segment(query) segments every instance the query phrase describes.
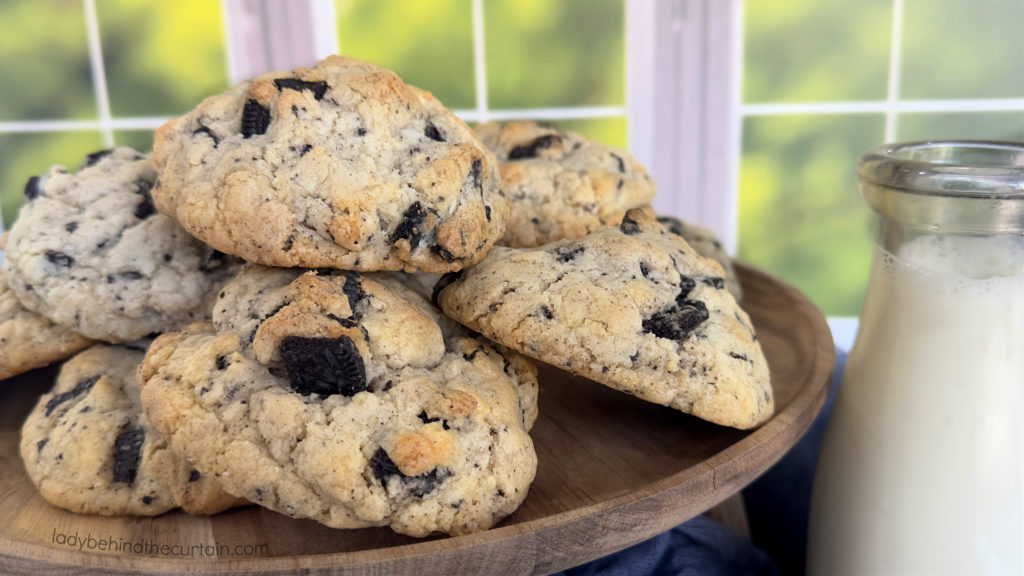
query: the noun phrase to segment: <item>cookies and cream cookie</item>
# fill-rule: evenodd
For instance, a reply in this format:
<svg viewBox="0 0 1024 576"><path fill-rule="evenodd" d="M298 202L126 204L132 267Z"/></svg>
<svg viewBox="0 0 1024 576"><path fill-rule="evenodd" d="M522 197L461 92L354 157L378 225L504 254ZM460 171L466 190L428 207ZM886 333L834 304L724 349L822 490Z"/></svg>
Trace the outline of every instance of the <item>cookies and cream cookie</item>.
<svg viewBox="0 0 1024 576"><path fill-rule="evenodd" d="M328 267L360 271L395 270L454 271L479 260L504 231L508 206L501 190L496 161L472 130L427 92L403 83L392 71L334 55L309 68L265 74L203 101L193 111L158 128L153 148L160 179L153 192L156 206L206 243L247 260L273 266Z"/></svg>
<svg viewBox="0 0 1024 576"><path fill-rule="evenodd" d="M724 272L718 263L702 257L680 237L670 233L644 212L635 209L626 214L619 227L604 227L579 240L565 240L531 250L495 247L484 261L465 271L444 275L436 286L436 299L446 314L499 343L546 362L621 391L727 426L751 428L765 421L774 411L768 366L749 318L725 288Z"/></svg>
<svg viewBox="0 0 1024 576"><path fill-rule="evenodd" d="M655 185L643 166L625 151L589 140L578 134L531 121L517 121L504 124L488 123L477 126L476 130L483 142L497 155L502 182L510 203L510 213L508 225L500 244L515 247L533 247L563 239L579 238L602 226L618 224L627 210L648 205L655 195Z"/></svg>
<svg viewBox="0 0 1024 576"><path fill-rule="evenodd" d="M249 265L224 290L214 312L214 324L200 324L156 339L138 375L146 413L175 449L205 473L218 475L227 491L284 514L342 528L389 525L395 531L420 537L433 532L460 534L486 529L518 507L525 497L536 470L536 456L526 428L536 416L520 398L537 394L535 367L516 354L504 355L481 339L445 334L429 304L391 280L375 281L370 274L280 269Z"/></svg>
<svg viewBox="0 0 1024 576"><path fill-rule="evenodd" d="M30 178L25 188L26 201L10 231L2 266L7 282L22 305L87 338L112 342L127 342L206 318L217 290L233 271L229 258L196 240L168 217L156 211L149 193L157 174L148 156L123 146L89 155L80 171L71 175L61 166L52 167L46 176Z"/></svg>
<svg viewBox="0 0 1024 576"><path fill-rule="evenodd" d="M106 515L159 515L178 506L191 513L211 514L244 502L221 491L214 478L203 475L173 454L162 437L152 429L142 412L135 374L145 354L144 347L96 345L78 354L62 367L52 391L42 396L22 427L20 453L29 477L46 501L73 512Z"/></svg>
<svg viewBox="0 0 1024 576"><path fill-rule="evenodd" d="M45 317L24 307L6 283L2 271L0 271L0 379L5 379L49 364L69 357L94 343L65 327L55 324Z"/></svg>
<svg viewBox="0 0 1024 576"><path fill-rule="evenodd" d="M713 259L723 267L726 288L738 301L742 301L743 292L731 258L722 243L709 228L690 223L671 216L658 216L657 220L669 231L681 237L702 256Z"/></svg>

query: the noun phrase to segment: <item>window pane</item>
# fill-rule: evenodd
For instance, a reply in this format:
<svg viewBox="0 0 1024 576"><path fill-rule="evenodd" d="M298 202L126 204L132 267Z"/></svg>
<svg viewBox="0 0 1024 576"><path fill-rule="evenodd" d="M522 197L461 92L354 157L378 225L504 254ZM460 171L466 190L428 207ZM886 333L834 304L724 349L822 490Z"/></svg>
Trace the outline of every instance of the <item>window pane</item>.
<svg viewBox="0 0 1024 576"><path fill-rule="evenodd" d="M203 98L225 90L228 86L221 2L217 0L179 0L160 2L149 2L141 0L97 0L96 2L112 116L180 115L197 105Z"/></svg>
<svg viewBox="0 0 1024 576"><path fill-rule="evenodd" d="M102 149L103 141L99 132L86 131L82 132L0 134L0 202L5 230L12 224L23 201L24 185L31 176L45 173L54 164L64 165L71 172L79 169L86 154Z"/></svg>
<svg viewBox="0 0 1024 576"><path fill-rule="evenodd" d="M147 154L152 150L154 130L124 130L114 132L114 140L116 146L128 146Z"/></svg>
<svg viewBox="0 0 1024 576"><path fill-rule="evenodd" d="M447 107L453 109L475 108L475 100L471 0L433 0L429 2L410 2L399 0L337 0L338 34L342 54L379 65L394 71L409 83L430 91Z"/></svg>
<svg viewBox="0 0 1024 576"><path fill-rule="evenodd" d="M73 119L94 118L98 116L92 85L84 11L80 0L59 0L44 2L32 0L6 0L0 3L0 107L0 120L57 119Z"/></svg>
<svg viewBox="0 0 1024 576"><path fill-rule="evenodd" d="M899 139L904 141L934 139L975 139L1009 141L1024 141L1024 112L1001 112L999 113L951 113L903 114L899 116L898 123Z"/></svg>
<svg viewBox="0 0 1024 576"><path fill-rule="evenodd" d="M780 276L803 292L828 315L850 316L859 314L871 258L874 223L872 213L859 195L856 187L855 170L860 156L865 150L883 141L884 117L877 115L810 116L752 117L745 120L739 203L739 258Z"/></svg>
<svg viewBox="0 0 1024 576"><path fill-rule="evenodd" d="M1024 97L1024 36L1020 33L1024 19L1024 2L1016 0L906 0L904 17L902 77L900 93L904 99L976 98Z"/></svg>
<svg viewBox="0 0 1024 576"><path fill-rule="evenodd" d="M590 106L622 105L624 101L624 0L488 0L484 4L487 74L489 107L497 109L535 107Z"/></svg>
<svg viewBox="0 0 1024 576"><path fill-rule="evenodd" d="M825 1L807 0L789 1L767 0L748 0L744 3L744 63L743 102L797 102L875 99L886 98L893 0L835 0Z"/></svg>
<svg viewBox="0 0 1024 576"><path fill-rule="evenodd" d="M625 117L606 118L558 120L552 122L561 129L576 132L589 139L608 145L627 150L627 121Z"/></svg>

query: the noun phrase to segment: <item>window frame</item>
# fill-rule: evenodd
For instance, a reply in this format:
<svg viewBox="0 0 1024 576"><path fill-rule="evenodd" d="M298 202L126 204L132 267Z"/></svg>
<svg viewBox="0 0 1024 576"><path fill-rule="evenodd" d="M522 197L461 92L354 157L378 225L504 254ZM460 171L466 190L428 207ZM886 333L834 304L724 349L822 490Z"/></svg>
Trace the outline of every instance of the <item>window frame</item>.
<svg viewBox="0 0 1024 576"><path fill-rule="evenodd" d="M226 67L230 85L272 70L286 70L308 65L340 51L342 38L338 38L335 0L220 0L223 18ZM95 0L82 0L86 26L91 76L97 108L97 120L32 120L0 122L0 133L99 131L105 146L113 147L115 130L154 130L169 120L171 116L112 117ZM491 109L488 104L487 91L483 0L472 0L472 15L474 62L474 81L477 104L475 108L452 110L464 120L471 122L523 120L567 120L623 117L628 121L627 106L579 106L515 109ZM0 233L4 227L0 217Z"/></svg>
<svg viewBox="0 0 1024 576"><path fill-rule="evenodd" d="M630 151L650 170L660 189L654 205L660 212L681 216L713 229L735 254L738 198L738 174L742 150L744 119L769 115L882 113L886 115L885 140L896 139L900 114L938 112L1024 112L1024 98L932 100L902 100L899 95L904 0L893 0L893 20L887 96L885 100L820 102L742 102L744 0L624 0L626 105L540 108L504 110L488 108L483 0L471 0L477 107L453 111L466 121L477 122L521 119L560 120L625 117ZM340 50L334 0L220 0L225 28L225 48L229 81L233 84L263 72L305 66ZM0 122L0 132L100 131L107 146L113 145L114 130L156 129L170 117L115 117L111 115L95 0L82 0L86 23L90 63L97 106L97 120L39 120Z"/></svg>
<svg viewBox="0 0 1024 576"><path fill-rule="evenodd" d="M742 0L626 0L627 120L630 152L648 168L659 189L653 204L657 212L676 216L712 229L730 253L735 253L737 235L740 117L734 112L739 108L742 55Z"/></svg>
<svg viewBox="0 0 1024 576"><path fill-rule="evenodd" d="M893 0L887 92L884 100L801 102L744 102L741 95L744 70L745 0L624 0L625 56L625 105L617 106L558 107L505 110L488 107L484 19L485 0L471 0L476 107L453 111L466 121L563 120L623 117L627 123L628 145L633 155L649 169L660 190L653 203L658 213L674 215L711 228L732 255L738 248L739 171L742 157L745 119L763 116L818 114L885 114L885 142L897 140L900 115L917 113L1024 112L1024 98L903 100L900 95L905 0ZM309 64L341 50L345 38L338 38L335 0L220 0L225 30L225 50L229 84L233 84L269 70L284 70ZM97 113L96 120L32 120L0 122L0 133L99 131L106 146L113 146L115 130L153 130L171 117L112 117L95 0L82 0Z"/></svg>

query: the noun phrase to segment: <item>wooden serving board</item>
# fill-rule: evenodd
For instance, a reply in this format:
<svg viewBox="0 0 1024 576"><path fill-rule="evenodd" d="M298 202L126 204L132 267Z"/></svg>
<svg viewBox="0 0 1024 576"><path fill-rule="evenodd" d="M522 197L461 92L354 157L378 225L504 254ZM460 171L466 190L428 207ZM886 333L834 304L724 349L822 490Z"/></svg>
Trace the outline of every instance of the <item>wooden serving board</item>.
<svg viewBox="0 0 1024 576"><path fill-rule="evenodd" d="M740 264L739 273L746 292L743 306L751 315L771 368L777 415L757 430L745 432L717 426L661 406L650 404L549 367L541 367L540 416L532 432L539 458L537 477L522 508L491 530L467 536L412 539L386 529L334 530L308 520L296 520L256 507L233 510L210 518L171 513L155 518L110 518L72 514L51 506L34 492L18 456L19 426L38 397L50 387L56 369L38 371L0 383L0 573L65 574L147 574L170 573L231 574L547 574L610 554L669 529L701 513L740 490L778 460L805 431L824 404L835 352L825 319L798 291L762 272Z"/></svg>

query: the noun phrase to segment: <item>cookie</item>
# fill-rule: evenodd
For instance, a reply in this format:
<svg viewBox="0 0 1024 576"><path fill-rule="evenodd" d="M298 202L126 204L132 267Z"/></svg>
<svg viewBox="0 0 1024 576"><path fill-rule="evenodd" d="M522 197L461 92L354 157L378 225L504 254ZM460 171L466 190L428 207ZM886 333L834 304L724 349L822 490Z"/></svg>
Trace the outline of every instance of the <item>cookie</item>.
<svg viewBox="0 0 1024 576"><path fill-rule="evenodd" d="M588 140L580 135L530 121L518 121L505 124L488 123L476 126L477 133L499 159L501 179L510 203L509 224L499 244L515 247L533 247L559 240L579 238L604 225L618 225L627 210L648 205L655 195L655 184L642 165L625 151Z"/></svg>
<svg viewBox="0 0 1024 576"><path fill-rule="evenodd" d="M725 286L738 302L742 300L743 292L731 258L712 230L669 216L657 216L658 222L669 231L683 238L702 256L713 259L721 265L724 271Z"/></svg>
<svg viewBox="0 0 1024 576"><path fill-rule="evenodd" d="M0 271L0 379L5 379L49 364L69 357L92 344L90 340L62 326L55 324L46 318L25 308L17 299L12 290L8 287L2 271Z"/></svg>
<svg viewBox="0 0 1024 576"><path fill-rule="evenodd" d="M435 290L442 310L471 329L520 352L647 401L665 405L719 424L746 429L764 422L773 412L773 397L768 367L750 320L726 289L721 265L700 256L682 238L668 232L643 211L629 211L619 227L604 227L579 240L564 240L533 250L496 247L483 262L468 270L443 276Z"/></svg>
<svg viewBox="0 0 1024 576"><path fill-rule="evenodd" d="M484 348L495 351L508 363L507 373L519 375L514 378L522 416L521 420L526 430L531 430L539 414L539 388L535 367L530 360L513 350L489 340L478 334L473 332L446 315L432 303L433 288L441 275L422 273L408 274L397 272L382 272L370 276L374 281L400 295L420 312L438 324L446 341L457 339L473 339Z"/></svg>
<svg viewBox="0 0 1024 576"><path fill-rule="evenodd" d="M205 473L219 477L227 491L294 518L312 518L330 527L349 528L390 525L394 531L419 537L435 532L461 534L486 529L518 507L525 497L536 470L536 455L526 427L532 417L520 400L522 393L536 395L536 369L520 356L505 357L481 340L445 335L424 302L410 304L411 295L387 280L380 282L354 272L306 272L249 265L224 290L214 312L215 325L201 324L156 339L139 373L144 408L153 423L169 438L172 446Z"/></svg>
<svg viewBox="0 0 1024 576"><path fill-rule="evenodd" d="M168 217L155 211L149 191L157 174L149 157L129 148L121 147L89 155L80 171L71 175L61 166L53 167L45 177L31 177L25 188L26 201L10 232L3 267L9 285L24 306L86 337L111 342L127 342L208 317L213 297L235 268L224 255L200 243Z"/></svg>
<svg viewBox="0 0 1024 576"><path fill-rule="evenodd" d="M152 429L142 413L135 373L144 356L144 347L96 345L75 356L62 367L53 390L41 398L23 425L20 450L28 475L43 497L53 505L75 512L105 515L158 515L179 506L192 513L212 514L242 502L221 491L213 479L203 476L176 457L161 436Z"/></svg>
<svg viewBox="0 0 1024 576"><path fill-rule="evenodd" d="M501 190L496 161L472 130L428 93L406 84L390 70L334 55L309 68L266 74L203 101L195 110L158 128L153 148L160 179L152 194L159 210L175 218L194 235L218 249L250 261L275 266L329 267L358 271L393 270L444 272L460 269L479 260L504 232L508 205Z"/></svg>

